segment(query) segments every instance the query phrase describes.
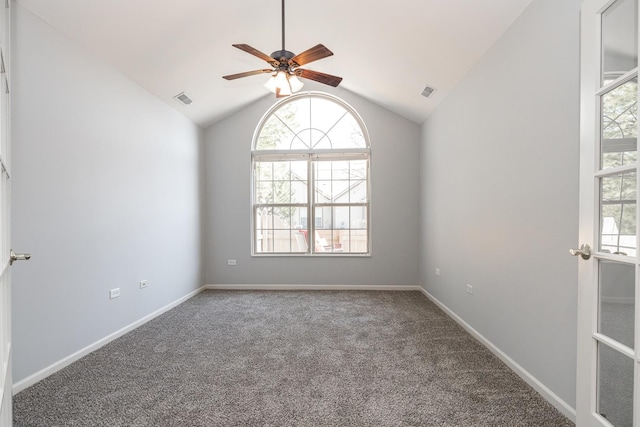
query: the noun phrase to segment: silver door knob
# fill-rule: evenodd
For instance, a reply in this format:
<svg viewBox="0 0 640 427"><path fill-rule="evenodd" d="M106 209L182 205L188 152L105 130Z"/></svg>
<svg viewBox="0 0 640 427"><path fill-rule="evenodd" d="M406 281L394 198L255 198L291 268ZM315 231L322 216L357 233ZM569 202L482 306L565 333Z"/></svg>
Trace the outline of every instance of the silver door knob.
<svg viewBox="0 0 640 427"><path fill-rule="evenodd" d="M23 253L25 254L17 254L12 250L10 250L10 265L12 265L14 261L24 260L28 260L31 258L31 254Z"/></svg>
<svg viewBox="0 0 640 427"><path fill-rule="evenodd" d="M591 256L591 249L589 245L588 244L584 244L578 249L570 249L569 252L571 255L576 256L580 255L584 260L588 260Z"/></svg>

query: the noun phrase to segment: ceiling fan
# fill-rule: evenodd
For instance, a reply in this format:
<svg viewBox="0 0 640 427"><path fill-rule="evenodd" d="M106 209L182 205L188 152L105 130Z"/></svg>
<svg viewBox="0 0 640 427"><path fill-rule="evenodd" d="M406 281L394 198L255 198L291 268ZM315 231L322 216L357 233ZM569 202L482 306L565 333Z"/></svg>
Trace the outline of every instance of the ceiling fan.
<svg viewBox="0 0 640 427"><path fill-rule="evenodd" d="M264 73L271 73L273 77L264 85L279 98L287 96L301 89L303 84L297 77L313 80L330 86L337 87L343 78L320 72L299 68L303 65L333 55L331 51L323 45L319 44L297 55L285 49L285 10L284 6L285 0L282 0L282 49L274 52L269 56L258 50L246 44L233 44L232 46L251 54L267 62L273 68L263 69L223 76L227 81Z"/></svg>

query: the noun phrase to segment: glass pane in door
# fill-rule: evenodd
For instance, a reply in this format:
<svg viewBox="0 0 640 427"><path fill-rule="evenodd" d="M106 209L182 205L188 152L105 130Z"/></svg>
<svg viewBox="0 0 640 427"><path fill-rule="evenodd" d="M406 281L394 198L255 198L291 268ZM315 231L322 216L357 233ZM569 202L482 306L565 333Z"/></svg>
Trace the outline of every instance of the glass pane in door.
<svg viewBox="0 0 640 427"><path fill-rule="evenodd" d="M637 161L637 91L637 77L614 88L602 96L601 103L601 142L601 169L607 169L627 165Z"/></svg>
<svg viewBox="0 0 640 427"><path fill-rule="evenodd" d="M637 42L638 24L638 0L618 0L609 7L602 15L602 82L604 86L610 81L614 80L623 74L638 66L638 46Z"/></svg>
<svg viewBox="0 0 640 427"><path fill-rule="evenodd" d="M633 264L626 264L604 260L600 260L599 277L599 332L633 349L634 345L635 286L635 268Z"/></svg>
<svg viewBox="0 0 640 427"><path fill-rule="evenodd" d="M636 172L629 172L601 178L600 193L601 200L600 225L600 251L615 254L635 257L636 253Z"/></svg>
<svg viewBox="0 0 640 427"><path fill-rule="evenodd" d="M633 360L625 355L602 343L598 343L597 412L615 427L633 427L633 391L634 369Z"/></svg>

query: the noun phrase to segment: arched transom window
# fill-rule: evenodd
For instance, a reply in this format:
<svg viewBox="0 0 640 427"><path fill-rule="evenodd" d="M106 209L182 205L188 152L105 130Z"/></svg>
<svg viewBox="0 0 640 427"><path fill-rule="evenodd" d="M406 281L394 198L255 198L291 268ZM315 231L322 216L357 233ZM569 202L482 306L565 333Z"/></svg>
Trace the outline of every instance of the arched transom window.
<svg viewBox="0 0 640 427"><path fill-rule="evenodd" d="M364 123L355 110L341 100L329 94L310 92L290 96L270 109L259 124L254 137L252 153L252 199L253 255L278 254L331 255L369 255L371 246L370 231L370 143Z"/></svg>

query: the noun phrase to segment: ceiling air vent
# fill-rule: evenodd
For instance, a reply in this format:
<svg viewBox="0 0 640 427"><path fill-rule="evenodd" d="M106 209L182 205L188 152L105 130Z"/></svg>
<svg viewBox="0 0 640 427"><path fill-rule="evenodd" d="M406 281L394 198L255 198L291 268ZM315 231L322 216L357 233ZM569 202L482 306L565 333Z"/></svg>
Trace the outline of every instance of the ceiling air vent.
<svg viewBox="0 0 640 427"><path fill-rule="evenodd" d="M422 95L428 98L434 93L436 89L432 87L428 86L427 85L423 91L422 90Z"/></svg>
<svg viewBox="0 0 640 427"><path fill-rule="evenodd" d="M192 101L186 94L185 96L184 92L173 97L180 102L185 105L188 105L192 103Z"/></svg>

